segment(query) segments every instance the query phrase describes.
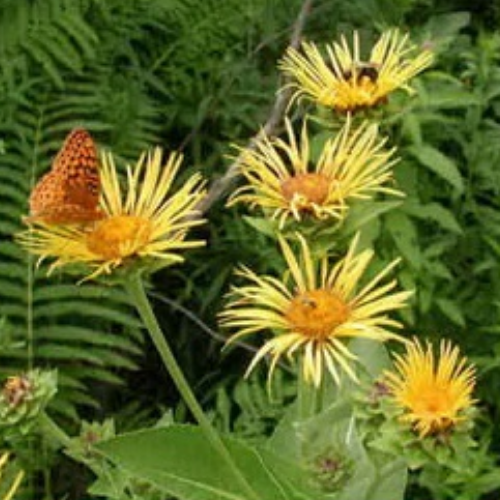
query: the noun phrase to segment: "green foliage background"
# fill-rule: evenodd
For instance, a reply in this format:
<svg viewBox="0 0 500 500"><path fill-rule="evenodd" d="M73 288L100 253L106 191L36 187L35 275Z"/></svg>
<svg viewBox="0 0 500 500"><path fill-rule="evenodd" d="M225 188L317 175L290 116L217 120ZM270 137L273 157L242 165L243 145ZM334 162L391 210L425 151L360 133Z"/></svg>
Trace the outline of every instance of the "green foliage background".
<svg viewBox="0 0 500 500"><path fill-rule="evenodd" d="M156 144L186 153L184 176L197 169L212 181L223 173L230 161L231 143L245 144L268 116L280 81L275 65L289 42L291 30L302 1L286 0L0 0L0 310L1 374L8 375L30 366L58 368L61 387L52 409L66 427L75 429L80 418L91 420L113 415L121 432L153 421L170 407L181 420L185 412L149 345L144 340L125 293L101 283L74 287L74 277L59 273L47 279L44 265L38 270L11 238L22 228L21 216L27 212L27 199L34 182L45 171L67 132L78 124L90 130L101 147L110 148L125 161L134 161L141 151ZM404 287L418 290L412 311L406 317L409 334L453 338L479 367L479 392L482 414L477 433L491 445L487 456L494 457L500 447L498 394L500 390L500 125L500 8L498 3L451 0L390 0L348 1L316 0L307 22L304 36L317 42L333 40L338 34L356 28L370 41L381 28L395 25L409 30L416 40L431 40L437 51L437 64L416 82L420 97L407 102L392 100L393 119L383 124L402 156L396 171L399 187L409 195L400 208L376 219L371 236L383 261L400 254L404 260L399 277ZM259 376L247 384L240 381L249 353L236 348L221 357L215 317L235 266L240 261L257 271L277 267L276 255L242 218L243 209L225 210L220 202L209 211L207 225L198 231L209 241L206 249L190 252L186 266L158 272L150 287L164 331L170 336L183 367L220 427L255 439L269 432L291 395L285 372L280 380L277 401L268 402ZM53 471L53 497L82 498L88 477L74 481L69 460L50 465L40 454L38 467ZM431 479L410 491L410 499L455 498ZM486 498L487 487L465 498ZM31 486L38 493L47 488L47 482Z"/></svg>

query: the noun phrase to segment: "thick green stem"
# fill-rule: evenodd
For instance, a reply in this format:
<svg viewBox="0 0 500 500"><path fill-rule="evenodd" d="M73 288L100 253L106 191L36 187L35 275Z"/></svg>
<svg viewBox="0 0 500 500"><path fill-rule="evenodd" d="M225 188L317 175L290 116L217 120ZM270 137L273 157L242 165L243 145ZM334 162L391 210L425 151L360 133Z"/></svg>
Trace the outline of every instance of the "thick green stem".
<svg viewBox="0 0 500 500"><path fill-rule="evenodd" d="M236 465L220 436L213 427L203 411L182 372L159 326L148 299L140 276L136 275L128 280L126 285L136 307L162 360L164 365L175 384L184 401L215 451L227 465L232 474L234 479L241 486L242 492L250 499L259 500L259 498Z"/></svg>

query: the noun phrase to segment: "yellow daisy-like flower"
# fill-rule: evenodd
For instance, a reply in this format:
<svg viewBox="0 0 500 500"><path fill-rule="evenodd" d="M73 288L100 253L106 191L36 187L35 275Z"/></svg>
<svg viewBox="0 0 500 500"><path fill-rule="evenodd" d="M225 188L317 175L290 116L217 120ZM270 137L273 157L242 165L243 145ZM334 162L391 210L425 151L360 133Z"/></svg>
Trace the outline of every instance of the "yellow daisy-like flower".
<svg viewBox="0 0 500 500"><path fill-rule="evenodd" d="M86 263L93 271L89 278L106 273L136 258L148 257L162 260L166 265L184 261L178 251L203 245L204 241L184 241L189 228L203 223L195 207L205 195L204 183L199 174L191 176L175 194L168 196L182 160L182 155L171 153L165 165L162 160L162 152L159 147L150 152L141 156L134 169L127 167L127 190L123 195L112 154L105 153L102 157L101 180L102 188L101 207L106 217L92 225L82 226L61 226L39 223L19 235L18 240L28 251L43 258L54 258L50 270L71 263Z"/></svg>
<svg viewBox="0 0 500 500"><path fill-rule="evenodd" d="M334 218L340 221L348 211L348 201L358 199L368 199L378 192L397 194L401 193L385 185L392 179L392 167L396 160L391 158L395 150L383 150L386 139L379 139L377 125L364 123L353 131L349 118L336 137L326 141L317 161L312 162L306 124L303 125L300 141L296 140L290 121L286 120L288 142L278 138L270 138L263 133L253 147L242 151L240 158L241 173L248 182L236 191L229 201L229 205L239 202L247 202L251 207L258 206L271 211L272 217L279 220L281 229L289 216L300 221L305 214L319 219Z"/></svg>
<svg viewBox="0 0 500 500"><path fill-rule="evenodd" d="M397 355L395 359L395 371L386 372L387 384L396 405L402 409L404 413L401 418L403 422L409 422L420 437L446 432L458 422L465 419L463 412L473 405L472 393L475 383L475 370L472 365L466 366L466 357L460 357L459 347L453 347L449 341L441 341L439 359L436 360L430 342L424 348L416 339L408 344L405 355Z"/></svg>
<svg viewBox="0 0 500 500"><path fill-rule="evenodd" d="M294 89L293 100L304 96L324 106L332 108L340 112L354 112L361 109L373 107L386 100L387 95L399 87L410 93L414 92L406 82L433 63L433 54L429 49L420 50L409 42L408 35L403 35L396 29L383 33L373 48L368 60L363 60L360 54L360 45L357 31L353 36L352 50L343 35L340 42L326 45L326 55L322 54L319 48L313 43L303 42L299 51L290 46L279 65L281 69L294 80L288 85Z"/></svg>
<svg viewBox="0 0 500 500"><path fill-rule="evenodd" d="M290 246L282 237L279 241L288 269L282 281L272 276L259 276L245 267L238 273L251 283L232 290L233 299L221 314L221 325L240 330L227 341L232 342L255 332L271 330L275 335L258 350L247 371L247 375L262 358L269 354L271 358L269 381L279 359L284 355L291 357L300 350L303 356L302 365L304 380L319 387L325 370L331 374L336 383L340 384L340 371L344 371L352 380L358 380L350 364L356 357L345 344L346 338L359 337L382 341L402 338L389 330L403 326L398 322L387 317L387 312L404 307L411 292L389 293L397 286L395 281L380 285L383 279L398 262L393 262L357 291L363 275L373 256L373 251L367 249L355 255L358 237L353 240L345 257L331 268L327 256L320 259L313 256L305 239L298 233L301 252L299 259L295 256ZM287 275L291 276L291 285L284 281Z"/></svg>

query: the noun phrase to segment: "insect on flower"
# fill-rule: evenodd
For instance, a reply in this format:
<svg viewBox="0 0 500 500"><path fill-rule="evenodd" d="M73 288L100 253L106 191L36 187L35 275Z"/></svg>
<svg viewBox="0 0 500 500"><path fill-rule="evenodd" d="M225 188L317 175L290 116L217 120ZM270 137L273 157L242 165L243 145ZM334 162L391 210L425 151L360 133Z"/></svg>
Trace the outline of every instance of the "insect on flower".
<svg viewBox="0 0 500 500"><path fill-rule="evenodd" d="M101 188L96 148L93 139L86 130L78 128L69 133L61 149L53 161L51 170L41 178L34 188L29 198L30 210L30 216L23 220L28 223L39 222L50 224L70 224L91 222L101 219L104 215L98 207Z"/></svg>
<svg viewBox="0 0 500 500"><path fill-rule="evenodd" d="M377 82L379 75L379 70L380 66L379 64L363 62L360 61L353 64L352 68L344 71L343 76L346 81L350 81L353 77L357 84L361 84L364 78L370 81L373 85Z"/></svg>

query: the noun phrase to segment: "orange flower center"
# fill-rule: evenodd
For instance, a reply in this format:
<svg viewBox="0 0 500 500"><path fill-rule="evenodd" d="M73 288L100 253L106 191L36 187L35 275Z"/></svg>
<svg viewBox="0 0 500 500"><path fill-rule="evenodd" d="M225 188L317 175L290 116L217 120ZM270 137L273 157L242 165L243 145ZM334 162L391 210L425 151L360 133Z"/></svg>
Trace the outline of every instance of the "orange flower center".
<svg viewBox="0 0 500 500"><path fill-rule="evenodd" d="M316 173L300 173L285 180L281 185L281 190L284 197L290 202L295 203L297 210L306 210L310 209L312 204L317 205L322 205L328 197L331 182L326 176Z"/></svg>
<svg viewBox="0 0 500 500"><path fill-rule="evenodd" d="M87 236L87 246L90 251L106 259L111 260L123 258L134 254L150 241L152 230L151 222L147 219L136 216L123 215L119 216L113 216L98 222L94 229Z"/></svg>
<svg viewBox="0 0 500 500"><path fill-rule="evenodd" d="M444 413L449 413L453 406L449 392L446 387L435 387L422 390L420 393L414 396L414 401L412 406L415 413L423 415L428 414L440 415Z"/></svg>
<svg viewBox="0 0 500 500"><path fill-rule="evenodd" d="M334 293L325 289L319 289L308 291L294 297L285 316L293 329L302 334L317 340L322 340L331 335L335 328L346 321L349 317L350 309L348 305Z"/></svg>

